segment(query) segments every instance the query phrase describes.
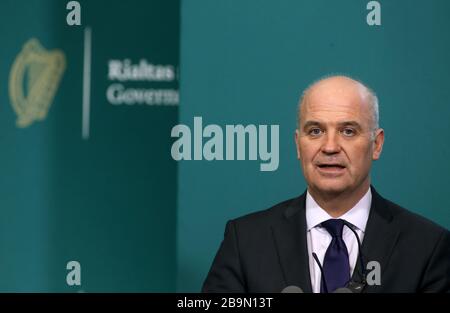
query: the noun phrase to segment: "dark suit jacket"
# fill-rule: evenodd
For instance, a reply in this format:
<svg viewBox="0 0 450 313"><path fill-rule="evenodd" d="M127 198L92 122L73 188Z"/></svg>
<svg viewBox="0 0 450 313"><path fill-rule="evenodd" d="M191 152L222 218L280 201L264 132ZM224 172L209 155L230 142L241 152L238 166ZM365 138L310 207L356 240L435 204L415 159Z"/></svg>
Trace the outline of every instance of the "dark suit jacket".
<svg viewBox="0 0 450 313"><path fill-rule="evenodd" d="M228 222L226 226L225 236L202 288L202 292L269 292L278 293L287 286L293 285L302 288L304 292L311 292L308 251L306 238L305 193L299 197L280 203L267 210L251 214ZM450 292L450 235L449 231L383 198L372 188L372 203L362 246L362 254L365 261L378 261L381 266L381 285L366 286L362 292ZM352 278L356 281L361 281L361 267L358 262Z"/></svg>

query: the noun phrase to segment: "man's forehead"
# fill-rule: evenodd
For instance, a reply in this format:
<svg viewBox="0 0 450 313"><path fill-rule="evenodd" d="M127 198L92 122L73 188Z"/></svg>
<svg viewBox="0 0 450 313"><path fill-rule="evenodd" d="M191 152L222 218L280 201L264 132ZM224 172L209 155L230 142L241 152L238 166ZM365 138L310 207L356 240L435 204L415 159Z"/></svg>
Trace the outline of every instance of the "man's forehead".
<svg viewBox="0 0 450 313"><path fill-rule="evenodd" d="M363 109L361 105L341 106L325 106L327 105L315 106L314 105L309 109L302 110L301 116L301 123L303 128L306 124L304 123L309 123L328 124L337 126L353 122L364 128L370 124L370 111ZM357 109L358 106L361 109Z"/></svg>
<svg viewBox="0 0 450 313"><path fill-rule="evenodd" d="M357 82L347 79L336 80L320 82L313 86L307 91L303 100L301 111L302 114L317 112L321 111L326 112L361 114L369 113L370 109L367 99L367 93L364 86Z"/></svg>
<svg viewBox="0 0 450 313"><path fill-rule="evenodd" d="M302 114L320 114L322 113L327 114L329 113L339 115L345 114L358 115L364 115L365 113L369 113L369 106L364 102L357 99L344 99L346 100L340 99L333 98L329 99L322 99L319 101L308 101L302 105Z"/></svg>

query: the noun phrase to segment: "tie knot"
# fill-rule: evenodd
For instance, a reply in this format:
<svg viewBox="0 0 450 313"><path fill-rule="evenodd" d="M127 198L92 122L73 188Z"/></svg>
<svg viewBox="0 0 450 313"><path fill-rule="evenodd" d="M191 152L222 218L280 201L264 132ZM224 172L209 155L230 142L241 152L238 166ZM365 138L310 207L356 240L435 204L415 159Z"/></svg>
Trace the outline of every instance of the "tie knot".
<svg viewBox="0 0 450 313"><path fill-rule="evenodd" d="M329 232L332 237L342 237L342 233L344 224L344 220L340 219L329 219L329 220L322 222L321 225Z"/></svg>

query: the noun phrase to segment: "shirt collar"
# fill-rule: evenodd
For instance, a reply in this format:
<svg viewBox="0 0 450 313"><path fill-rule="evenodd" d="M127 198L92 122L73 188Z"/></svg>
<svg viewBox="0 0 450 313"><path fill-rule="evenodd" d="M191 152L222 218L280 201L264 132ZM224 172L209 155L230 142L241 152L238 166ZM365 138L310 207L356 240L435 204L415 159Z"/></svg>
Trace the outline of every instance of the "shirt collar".
<svg viewBox="0 0 450 313"><path fill-rule="evenodd" d="M371 204L372 196L370 188L365 194L358 202L354 207L338 218L343 219L355 226L362 231L365 232L365 228L367 223L368 218ZM307 231L309 231L323 222L329 219L334 218L328 214L325 210L321 208L313 198L307 190L306 201L306 213Z"/></svg>

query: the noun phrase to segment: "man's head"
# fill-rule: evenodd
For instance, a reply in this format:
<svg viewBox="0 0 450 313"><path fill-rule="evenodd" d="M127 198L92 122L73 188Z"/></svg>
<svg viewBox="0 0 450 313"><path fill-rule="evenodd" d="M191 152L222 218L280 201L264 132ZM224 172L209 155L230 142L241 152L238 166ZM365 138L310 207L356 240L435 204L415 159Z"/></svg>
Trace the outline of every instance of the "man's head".
<svg viewBox="0 0 450 313"><path fill-rule="evenodd" d="M384 131L378 127L378 102L374 93L360 82L345 76L332 76L318 81L305 90L299 104L298 128L295 135L297 150L297 156L300 161L306 181L310 190L323 195L333 196L345 193L357 193L367 189L370 184L370 171L372 160L377 160L381 153L384 140Z"/></svg>

